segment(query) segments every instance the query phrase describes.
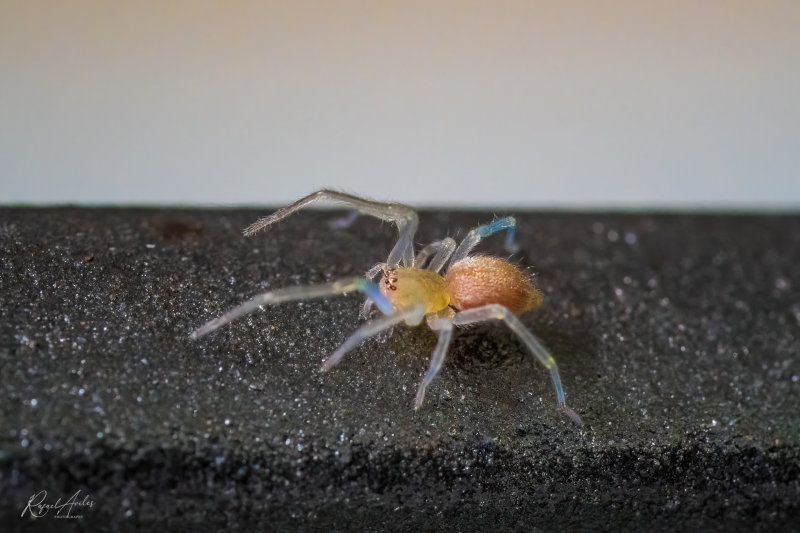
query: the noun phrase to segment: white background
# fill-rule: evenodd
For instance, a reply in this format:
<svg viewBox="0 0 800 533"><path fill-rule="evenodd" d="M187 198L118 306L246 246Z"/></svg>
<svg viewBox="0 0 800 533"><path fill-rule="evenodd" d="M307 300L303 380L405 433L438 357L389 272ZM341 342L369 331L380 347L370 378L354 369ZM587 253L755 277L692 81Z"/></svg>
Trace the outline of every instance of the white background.
<svg viewBox="0 0 800 533"><path fill-rule="evenodd" d="M800 208L800 1L721 0L652 2L466 1L237 1L49 2L3 0L0 11L0 203L80 203L279 204L325 185L376 198L425 205L573 207Z"/></svg>

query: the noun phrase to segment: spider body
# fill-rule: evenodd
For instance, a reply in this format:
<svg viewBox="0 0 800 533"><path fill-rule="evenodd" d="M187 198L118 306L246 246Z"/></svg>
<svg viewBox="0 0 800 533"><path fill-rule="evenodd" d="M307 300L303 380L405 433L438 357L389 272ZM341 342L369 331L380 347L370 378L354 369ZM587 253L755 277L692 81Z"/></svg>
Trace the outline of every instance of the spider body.
<svg viewBox="0 0 800 533"><path fill-rule="evenodd" d="M445 278L452 306L459 310L467 310L493 304L502 305L517 315L540 307L543 300L541 292L534 286L530 278L519 267L504 259L497 257L480 255L467 257L453 264L448 268Z"/></svg>
<svg viewBox="0 0 800 533"><path fill-rule="evenodd" d="M381 292L395 309L412 309L418 305L422 305L425 314L436 313L447 308L450 304L451 299L445 278L436 272L425 269L421 269L413 267L399 267L386 271L379 283Z"/></svg>
<svg viewBox="0 0 800 533"><path fill-rule="evenodd" d="M395 223L400 236L385 262L376 264L361 278L347 278L327 284L291 287L279 289L258 295L194 331L190 337L199 338L243 315L268 304L323 297L357 291L368 296L361 311L365 318L374 304L385 315L363 325L323 362L323 371L334 367L344 355L366 339L399 323L418 326L424 319L430 328L438 333L438 341L431 358L429 367L418 389L415 404L416 410L421 406L427 387L441 368L451 339L454 327L493 320L501 320L517 335L528 351L550 371L559 407L577 423L582 424L579 416L567 406L555 360L547 349L523 324L517 315L542 305L542 294L534 285L530 277L516 265L502 258L485 255L470 255L475 246L484 238L501 231L506 231L506 250L512 250L516 220L510 216L472 229L459 244L449 237L429 244L415 254L413 239L418 223L417 213L404 204L374 202L333 190L319 190L255 222L243 231L246 237L266 228L319 199L329 199L368 215ZM377 285L372 281L381 274Z"/></svg>
<svg viewBox="0 0 800 533"><path fill-rule="evenodd" d="M385 271L379 283L381 292L395 309L409 309L421 304L426 314L441 312L450 306L456 310L461 311L493 304L502 305L517 315L539 307L542 302L541 292L534 286L531 280L519 267L502 258L490 256L470 256L449 266L444 276L427 269L400 267Z"/></svg>

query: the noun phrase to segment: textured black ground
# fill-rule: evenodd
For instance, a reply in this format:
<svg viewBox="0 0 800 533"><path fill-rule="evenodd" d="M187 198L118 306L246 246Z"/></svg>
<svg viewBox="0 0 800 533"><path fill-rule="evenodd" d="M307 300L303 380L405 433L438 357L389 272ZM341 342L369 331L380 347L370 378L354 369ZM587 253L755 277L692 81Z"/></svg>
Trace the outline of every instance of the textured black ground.
<svg viewBox="0 0 800 533"><path fill-rule="evenodd" d="M321 374L318 364L358 326L358 296L269 308L195 343L188 332L251 295L267 289L358 275L386 256L395 235L393 228L362 217L349 229L330 230L331 212L304 212L267 233L245 240L239 232L264 210L4 209L0 215L0 529L28 530L168 528L178 530L459 530L788 531L800 529L800 216L780 216L518 213L519 263L531 267L546 298L545 307L523 319L556 354L569 402L587 423L580 429L556 410L549 377L499 324L458 331L447 362L418 413L412 410L414 395L436 337L425 328L397 327L392 335L364 344L331 373ZM44 489L52 503L80 489L96 503L77 520L19 518L30 495ZM418 242L459 235L492 217L491 213L422 212ZM484 250L502 255L502 237L487 241Z"/></svg>

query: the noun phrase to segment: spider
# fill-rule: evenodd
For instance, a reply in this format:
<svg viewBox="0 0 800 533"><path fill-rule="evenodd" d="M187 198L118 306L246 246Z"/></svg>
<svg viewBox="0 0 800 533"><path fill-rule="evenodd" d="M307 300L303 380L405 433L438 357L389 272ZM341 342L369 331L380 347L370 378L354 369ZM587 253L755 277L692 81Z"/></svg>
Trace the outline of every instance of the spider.
<svg viewBox="0 0 800 533"><path fill-rule="evenodd" d="M190 338L198 339L243 315L255 311L263 305L325 297L358 291L367 296L360 314L365 319L374 305L385 315L363 325L323 362L322 371L329 370L364 340L403 322L410 326L419 325L424 319L429 327L438 333L438 341L425 374L417 390L414 407L418 410L424 401L426 389L442 367L455 327L494 320L503 321L520 339L524 345L549 371L555 390L558 407L577 423L583 425L579 415L566 405L565 396L555 360L539 339L524 326L517 315L539 307L543 300L542 294L519 267L500 257L469 254L482 239L498 232L506 231L506 249L513 249L516 220L512 217L499 219L471 230L459 244L449 237L429 244L415 254L413 238L419 222L415 209L403 204L377 202L337 191L324 189L310 194L268 216L260 218L243 231L244 236L250 236L273 225L299 210L319 200L331 200L355 211L397 224L399 236L386 261L375 265L362 278L352 277L324 284L283 288L260 294L195 330ZM379 283L373 282L380 273Z"/></svg>

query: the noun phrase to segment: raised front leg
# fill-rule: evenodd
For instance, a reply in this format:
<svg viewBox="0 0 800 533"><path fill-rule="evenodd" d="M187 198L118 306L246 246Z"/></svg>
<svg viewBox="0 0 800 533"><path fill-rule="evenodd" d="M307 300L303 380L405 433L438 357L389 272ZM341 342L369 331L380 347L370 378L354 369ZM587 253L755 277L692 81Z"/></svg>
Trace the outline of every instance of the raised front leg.
<svg viewBox="0 0 800 533"><path fill-rule="evenodd" d="M323 189L314 192L285 207L279 209L272 214L261 218L246 228L243 232L245 236L250 236L284 219L295 212L311 204L324 199L338 203L362 213L396 224L399 232L398 241L390 253L387 262L390 268L397 266L401 261L408 266L413 265L414 255L413 239L418 225L418 215L414 209L404 204L376 202L334 190Z"/></svg>

